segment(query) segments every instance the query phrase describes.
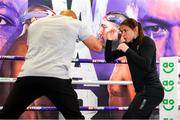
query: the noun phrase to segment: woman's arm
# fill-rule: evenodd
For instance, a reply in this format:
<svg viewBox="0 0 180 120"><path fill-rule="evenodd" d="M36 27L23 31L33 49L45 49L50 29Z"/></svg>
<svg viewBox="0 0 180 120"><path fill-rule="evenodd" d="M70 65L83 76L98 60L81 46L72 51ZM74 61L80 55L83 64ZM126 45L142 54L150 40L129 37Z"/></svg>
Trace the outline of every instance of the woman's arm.
<svg viewBox="0 0 180 120"><path fill-rule="evenodd" d="M120 57L125 55L122 51L116 50L112 51L112 40L108 40L106 41L105 52L105 58L106 62L111 62L115 60Z"/></svg>

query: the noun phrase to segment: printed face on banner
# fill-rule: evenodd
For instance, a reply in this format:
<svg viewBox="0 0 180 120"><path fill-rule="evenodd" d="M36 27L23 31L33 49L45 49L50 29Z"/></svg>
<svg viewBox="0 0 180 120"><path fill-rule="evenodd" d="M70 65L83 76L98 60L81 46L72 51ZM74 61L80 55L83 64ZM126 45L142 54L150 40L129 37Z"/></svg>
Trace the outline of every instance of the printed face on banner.
<svg viewBox="0 0 180 120"><path fill-rule="evenodd" d="M25 11L27 8L27 4L28 6L27 0L0 0L0 54L2 55L6 54L6 53L11 46L19 35L21 34L22 30L22 25L19 18Z"/></svg>
<svg viewBox="0 0 180 120"><path fill-rule="evenodd" d="M157 59L159 59L159 57L166 56L179 56L180 54L180 47L178 47L180 43L180 18L179 14L180 6L180 1L176 0L170 0L172 1L166 0L146 0L145 3L144 8L139 5L142 8L140 9L139 10L139 18L138 18L141 22L145 31L146 34L154 39L156 44L157 50ZM143 14L143 10L145 11Z"/></svg>

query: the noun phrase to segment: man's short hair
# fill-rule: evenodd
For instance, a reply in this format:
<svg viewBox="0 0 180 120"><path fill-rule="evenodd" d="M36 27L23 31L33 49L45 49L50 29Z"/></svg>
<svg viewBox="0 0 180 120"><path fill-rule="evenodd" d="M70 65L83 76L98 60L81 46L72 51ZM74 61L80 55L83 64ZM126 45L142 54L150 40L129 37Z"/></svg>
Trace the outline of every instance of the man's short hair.
<svg viewBox="0 0 180 120"><path fill-rule="evenodd" d="M74 11L67 9L69 10L62 10L60 13L60 15L72 17L72 18L77 19L77 17Z"/></svg>

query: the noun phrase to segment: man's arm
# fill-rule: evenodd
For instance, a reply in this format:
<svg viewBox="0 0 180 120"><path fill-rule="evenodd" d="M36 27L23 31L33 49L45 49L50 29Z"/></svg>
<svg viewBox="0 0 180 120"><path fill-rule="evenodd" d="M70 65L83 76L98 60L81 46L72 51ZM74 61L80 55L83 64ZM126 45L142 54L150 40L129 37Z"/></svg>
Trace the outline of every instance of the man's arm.
<svg viewBox="0 0 180 120"><path fill-rule="evenodd" d="M100 52L102 50L103 42L103 41L97 39L95 36L92 35L90 36L84 40L83 41L84 44L91 50L95 51L96 52Z"/></svg>

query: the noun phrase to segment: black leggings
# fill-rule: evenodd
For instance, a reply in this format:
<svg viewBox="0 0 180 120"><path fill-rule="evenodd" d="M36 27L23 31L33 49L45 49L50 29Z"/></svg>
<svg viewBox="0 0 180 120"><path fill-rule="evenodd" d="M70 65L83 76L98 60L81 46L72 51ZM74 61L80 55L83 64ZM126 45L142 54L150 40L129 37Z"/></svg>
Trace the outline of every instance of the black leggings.
<svg viewBox="0 0 180 120"><path fill-rule="evenodd" d="M147 88L145 91L137 93L135 97L131 103L127 111L123 116L122 118L125 119L148 119L150 116L152 112L156 107L157 106L160 104L163 99L164 95L164 90L160 88L150 87L151 88Z"/></svg>
<svg viewBox="0 0 180 120"><path fill-rule="evenodd" d="M83 117L80 111L79 106L79 105L76 93L72 87L71 83L71 79L62 79L51 77L35 77L29 76L27 77L19 77L15 83L6 101L0 114L0 119L5 118L16 119L20 117L20 116L33 101L39 97L43 96L47 96L62 114L63 114L64 118L69 119L84 119L84 115Z"/></svg>

